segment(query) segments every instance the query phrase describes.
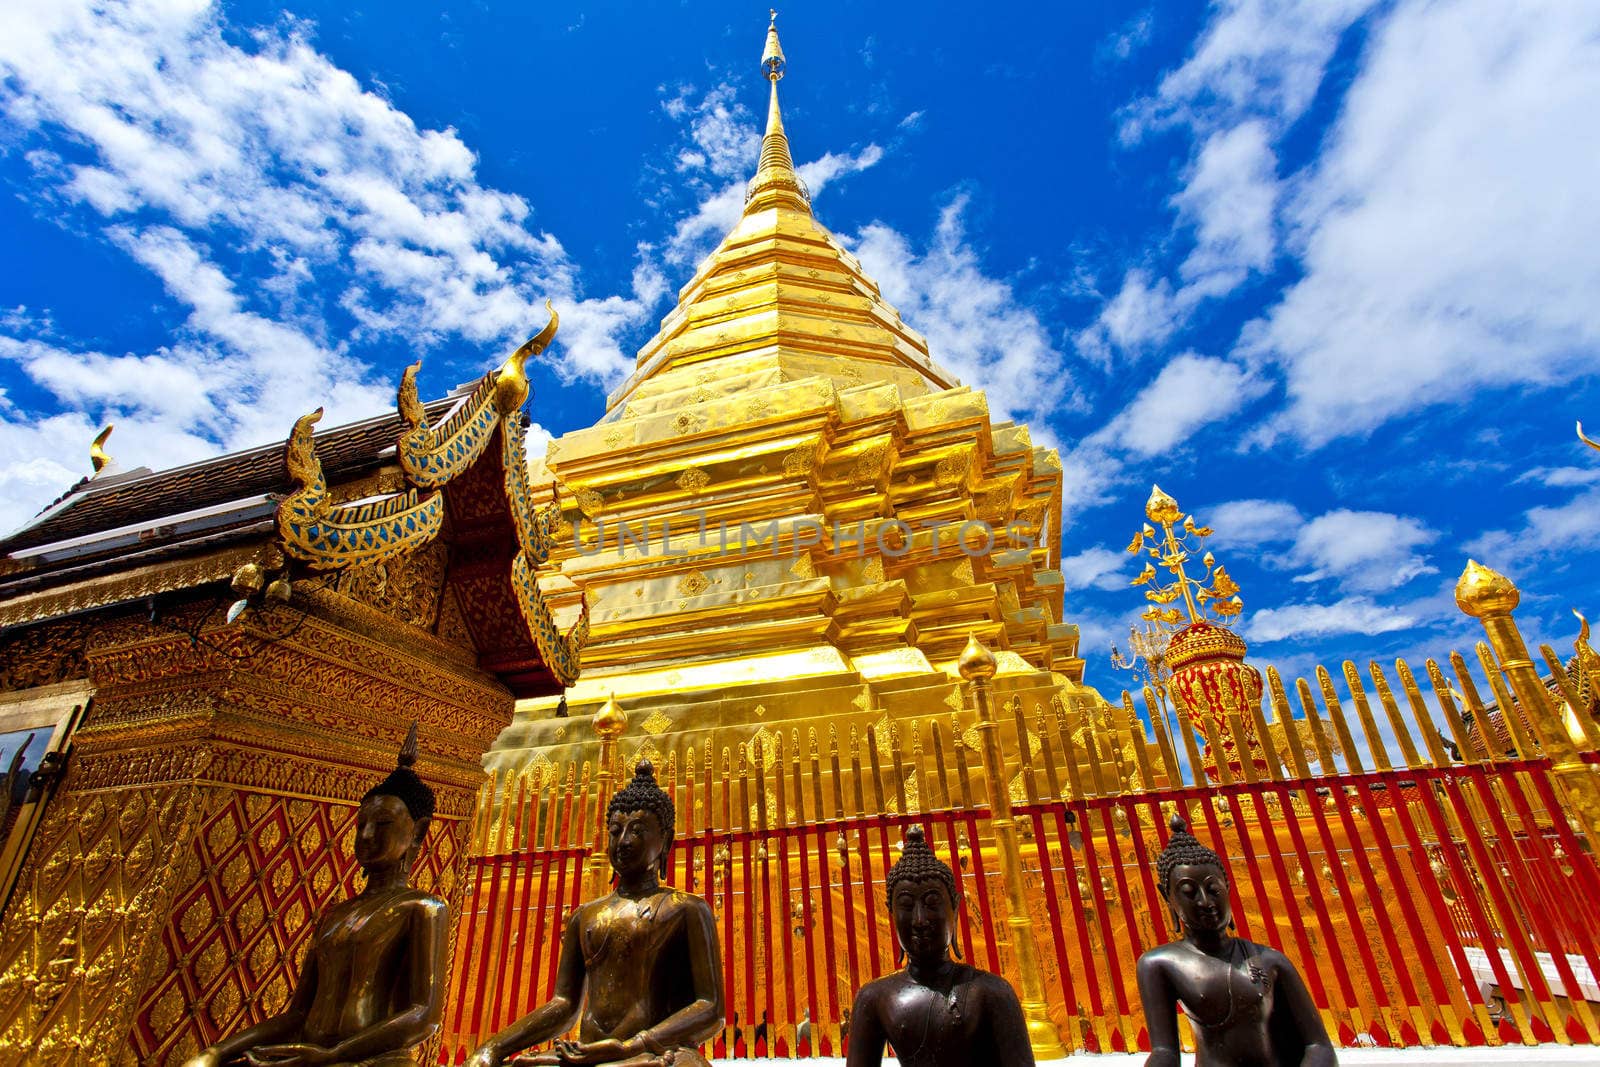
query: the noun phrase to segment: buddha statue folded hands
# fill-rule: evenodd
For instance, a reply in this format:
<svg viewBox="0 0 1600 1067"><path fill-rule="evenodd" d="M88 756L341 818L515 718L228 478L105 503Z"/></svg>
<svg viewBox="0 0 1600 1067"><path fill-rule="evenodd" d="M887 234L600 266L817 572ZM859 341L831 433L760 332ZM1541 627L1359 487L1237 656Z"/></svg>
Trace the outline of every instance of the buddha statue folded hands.
<svg viewBox="0 0 1600 1067"><path fill-rule="evenodd" d="M412 725L394 771L364 796L358 810L354 853L367 879L359 895L331 906L318 920L296 987L285 1011L209 1047L188 1061L186 1067L396 1067L415 1063L410 1051L435 1033L442 1017L449 921L445 901L409 886L409 874L434 813L434 794L411 769L417 755L416 724Z"/></svg>
<svg viewBox="0 0 1600 1067"><path fill-rule="evenodd" d="M610 1064L619 1067L693 1067L707 1063L697 1049L723 1026L724 1009L718 941L711 909L704 899L660 884L673 843L674 807L670 796L656 784L652 764L642 760L632 781L612 798L607 809L608 855L617 882L614 892L579 907L565 924L553 998L486 1042L467 1061L469 1067L516 1065ZM578 1023L578 1040L557 1040L548 1051L516 1055L517 1050L551 1041Z"/></svg>

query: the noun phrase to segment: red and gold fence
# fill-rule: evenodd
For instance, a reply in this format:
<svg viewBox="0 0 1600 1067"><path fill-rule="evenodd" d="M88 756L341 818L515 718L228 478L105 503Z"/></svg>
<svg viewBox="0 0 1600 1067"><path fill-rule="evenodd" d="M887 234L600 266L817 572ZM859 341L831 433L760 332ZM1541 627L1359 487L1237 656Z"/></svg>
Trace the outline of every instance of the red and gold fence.
<svg viewBox="0 0 1600 1067"><path fill-rule="evenodd" d="M1012 700L1001 727L1021 848L1023 895L1049 1016L1068 1051L1147 1048L1132 966L1142 951L1175 935L1154 883L1154 862L1175 811L1229 864L1239 935L1278 948L1297 962L1338 1044L1600 1043L1600 938L1591 919L1600 888L1592 807L1600 756L1595 720L1552 651L1542 650L1551 675L1533 690L1527 661L1499 642L1477 648L1492 707L1461 655L1425 663L1425 687L1406 664L1343 667L1340 686L1325 669L1289 688L1269 669L1264 706L1230 707L1193 729L1171 726L1156 695L1146 689L1142 715L1128 694L1112 707L1113 731L1070 729L1067 709ZM842 1055L854 990L898 965L883 887L905 826L916 821L958 872L964 891L957 938L963 956L1022 985L1008 931L1004 877L970 712L839 738L793 733L729 748L669 752L662 780L678 804L670 883L707 897L719 919L729 1019L707 1052L720 1056ZM597 892L600 813L619 768L545 766L498 776L483 789L474 839L476 873L458 935L441 1062L459 1062L479 1041L551 995L564 916ZM1201 745L1258 757L1208 762ZM1225 723L1231 737L1206 736Z"/></svg>

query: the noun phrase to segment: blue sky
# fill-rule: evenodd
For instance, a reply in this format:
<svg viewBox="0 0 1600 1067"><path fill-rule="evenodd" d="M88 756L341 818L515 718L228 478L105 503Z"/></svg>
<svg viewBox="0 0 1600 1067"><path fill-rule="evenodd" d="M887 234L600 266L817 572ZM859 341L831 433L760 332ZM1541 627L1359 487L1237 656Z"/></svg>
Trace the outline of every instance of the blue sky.
<svg viewBox="0 0 1600 1067"><path fill-rule="evenodd" d="M785 123L822 221L849 243L941 361L1061 450L1066 478L1068 616L1082 624L1091 683L1119 685L1104 656L1142 605L1123 552L1154 480L1218 530L1212 546L1243 586L1253 658L1297 671L1312 662L1439 653L1479 637L1449 595L1469 553L1521 583L1529 633L1570 646L1572 606L1600 615L1592 560L1600 533L1600 458L1573 437L1575 419L1600 424L1600 111L1600 7L1582 0L1229 1L1202 5L807 4L782 10ZM89 438L109 420L119 463L163 466L283 437L296 415L325 403L331 424L391 406L400 370L420 354L428 394L476 376L541 323L544 297L562 306L563 331L535 374L534 419L552 434L589 424L694 267L731 223L755 159L765 91L758 67L767 8L754 5L383 5L38 0L11 5L0 47L0 234L0 525L15 526L86 471Z"/></svg>

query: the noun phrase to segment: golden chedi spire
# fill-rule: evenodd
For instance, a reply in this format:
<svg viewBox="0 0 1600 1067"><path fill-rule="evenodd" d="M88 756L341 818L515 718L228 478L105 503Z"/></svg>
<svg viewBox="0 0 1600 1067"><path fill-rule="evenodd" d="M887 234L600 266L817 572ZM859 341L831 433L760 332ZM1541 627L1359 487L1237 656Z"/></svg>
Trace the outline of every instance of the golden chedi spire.
<svg viewBox="0 0 1600 1067"><path fill-rule="evenodd" d="M768 117L756 174L748 187L745 214L782 204L809 212L809 194L796 173L782 119L778 95L778 83L784 75L786 60L780 44L775 23L777 13L773 10L761 62L770 84L770 95Z"/></svg>
<svg viewBox="0 0 1600 1067"><path fill-rule="evenodd" d="M813 214L809 191L796 171L778 98L778 84L785 72L786 59L772 17L760 63L768 84L768 118L755 173L748 183L740 218L680 291L677 305L662 321L660 330L638 353L635 372L608 397L608 422L661 416L698 422L684 406L742 390L759 381L825 375L840 389L869 383L894 385L906 396L928 395L960 386L956 378L933 361L925 339L901 319L856 258Z"/></svg>

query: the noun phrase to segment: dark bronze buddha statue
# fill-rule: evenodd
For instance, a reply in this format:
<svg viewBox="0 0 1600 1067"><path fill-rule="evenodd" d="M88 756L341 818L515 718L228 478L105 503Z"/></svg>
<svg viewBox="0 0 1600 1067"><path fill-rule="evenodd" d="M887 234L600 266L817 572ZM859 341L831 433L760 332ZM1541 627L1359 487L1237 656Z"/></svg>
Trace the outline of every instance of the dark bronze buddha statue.
<svg viewBox="0 0 1600 1067"><path fill-rule="evenodd" d="M445 900L409 887L409 874L434 812L434 792L411 770L417 755L416 724L412 725L394 771L364 796L358 810L354 853L367 878L360 894L331 906L318 920L294 993L284 1011L197 1054L185 1067L321 1067L396 1067L415 1063L409 1051L433 1035L442 1018L449 923Z"/></svg>
<svg viewBox="0 0 1600 1067"><path fill-rule="evenodd" d="M847 1067L880 1067L887 1041L904 1067L1030 1067L1034 1062L1023 1012L1015 990L1002 978L951 958L960 893L953 873L930 849L921 826L907 829L904 851L886 877L887 898L906 968L870 982L858 991L850 1015Z"/></svg>
<svg viewBox="0 0 1600 1067"><path fill-rule="evenodd" d="M1158 888L1167 901L1175 927L1182 930L1182 938L1150 949L1140 957L1135 971L1152 1049L1145 1067L1179 1067L1180 1059L1176 1013L1181 1008L1190 1020L1196 1044L1196 1067L1330 1067L1337 1059L1322 1020L1296 967L1280 951L1233 936L1228 878L1220 857L1190 834L1182 817L1173 817L1171 840L1158 858Z"/></svg>
<svg viewBox="0 0 1600 1067"><path fill-rule="evenodd" d="M697 1047L722 1029L724 1014L721 960L712 911L704 899L661 884L674 838L674 806L670 796L656 784L651 763L641 760L632 781L612 798L607 808L608 855L617 883L613 893L582 905L566 922L554 998L490 1039L467 1060L469 1067L497 1067L518 1050L553 1039L578 1023L577 1041L557 1040L552 1050L513 1058L512 1064L611 1064L620 1067L702 1067L707 1064Z"/></svg>

